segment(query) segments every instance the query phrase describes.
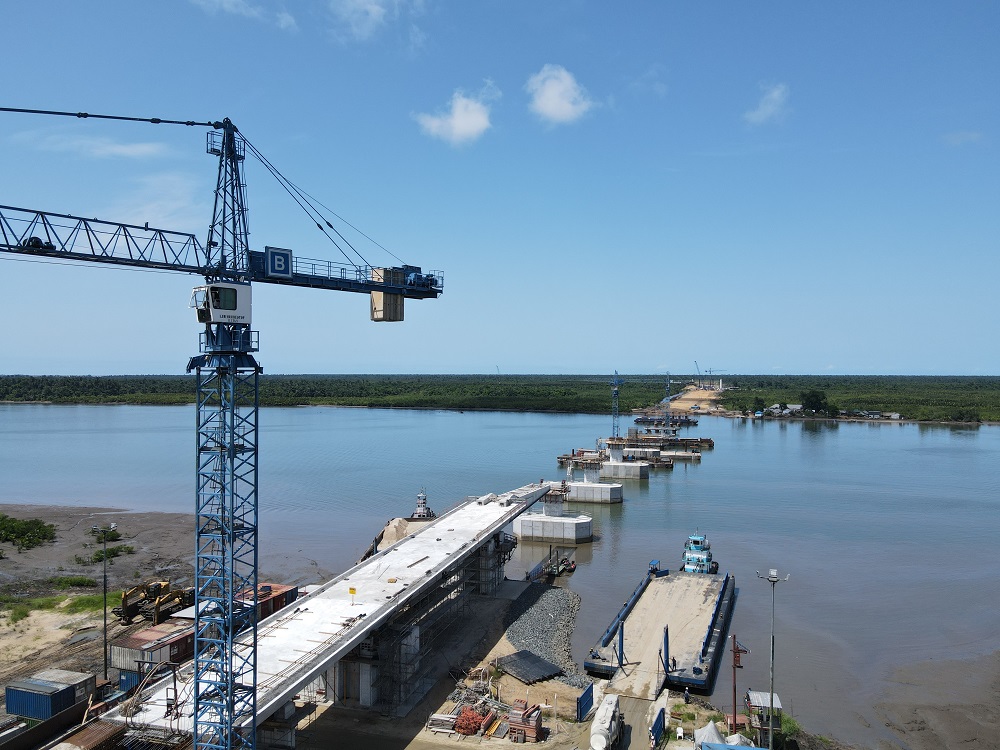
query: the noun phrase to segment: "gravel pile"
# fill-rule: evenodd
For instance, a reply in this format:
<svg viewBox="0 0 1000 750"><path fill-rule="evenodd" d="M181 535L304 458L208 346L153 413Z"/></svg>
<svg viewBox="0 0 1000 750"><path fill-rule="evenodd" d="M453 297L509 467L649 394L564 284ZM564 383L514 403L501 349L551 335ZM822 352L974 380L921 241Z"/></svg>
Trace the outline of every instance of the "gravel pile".
<svg viewBox="0 0 1000 750"><path fill-rule="evenodd" d="M570 590L538 583L530 585L509 609L506 621L506 637L515 648L527 650L562 668L565 674L555 678L569 685L582 689L591 683L592 679L578 672L571 655L571 639L580 605L580 596Z"/></svg>

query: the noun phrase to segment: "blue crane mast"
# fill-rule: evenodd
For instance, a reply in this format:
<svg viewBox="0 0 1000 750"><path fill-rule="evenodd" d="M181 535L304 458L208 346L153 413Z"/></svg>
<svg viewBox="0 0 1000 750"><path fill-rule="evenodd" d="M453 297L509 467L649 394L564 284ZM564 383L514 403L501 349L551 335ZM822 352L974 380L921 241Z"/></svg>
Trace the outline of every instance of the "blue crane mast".
<svg viewBox="0 0 1000 750"><path fill-rule="evenodd" d="M619 387L624 382L616 370L610 382L612 390L612 416L613 420L612 429L612 438L620 438L619 417Z"/></svg>
<svg viewBox="0 0 1000 750"><path fill-rule="evenodd" d="M202 329L198 354L190 359L187 368L196 378L195 681L193 718L195 748L217 750L255 748L258 536L258 423L260 366L253 355L258 349L258 335L251 327L251 283L263 282L370 294L372 321L402 321L404 300L436 298L444 289L440 272L423 273L419 267L406 265L384 268L297 258L286 248L265 247L264 252L250 250L243 164L248 147L279 180L284 180L228 120L204 123L89 114L0 108L4 111L210 127L206 150L219 158L213 217L205 246L192 234L0 205L0 252L192 273L203 276L206 284L195 288L192 299ZM246 634L237 645L236 635Z"/></svg>

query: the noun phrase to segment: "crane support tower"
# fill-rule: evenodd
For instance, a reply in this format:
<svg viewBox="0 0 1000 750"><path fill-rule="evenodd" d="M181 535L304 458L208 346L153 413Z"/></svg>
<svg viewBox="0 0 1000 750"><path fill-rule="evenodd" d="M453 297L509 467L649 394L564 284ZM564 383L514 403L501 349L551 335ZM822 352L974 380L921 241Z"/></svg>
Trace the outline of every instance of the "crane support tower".
<svg viewBox="0 0 1000 750"><path fill-rule="evenodd" d="M624 382L616 370L610 384L612 388L612 415L613 419L612 432L612 438L620 438L619 417L619 391L620 385Z"/></svg>
<svg viewBox="0 0 1000 750"><path fill-rule="evenodd" d="M198 354L190 359L187 368L196 378L195 680L194 701L194 745L199 750L253 749L256 744L256 623L258 580L258 423L260 366L253 355L258 351L258 334L252 330L252 281L370 294L373 321L402 321L404 300L436 298L443 292L443 275L407 265L385 268L296 258L291 250L266 246L263 252L250 250L243 164L248 148L287 188L289 184L240 133L229 119L217 122L181 121L6 108L0 111L208 127L207 151L219 160L213 215L205 246L191 234L0 205L0 252L186 272L203 276L206 283L194 289L192 300L201 330ZM252 632L252 648L235 648L235 637L242 632ZM347 242L327 220L326 224L342 242ZM321 223L315 224L340 248Z"/></svg>

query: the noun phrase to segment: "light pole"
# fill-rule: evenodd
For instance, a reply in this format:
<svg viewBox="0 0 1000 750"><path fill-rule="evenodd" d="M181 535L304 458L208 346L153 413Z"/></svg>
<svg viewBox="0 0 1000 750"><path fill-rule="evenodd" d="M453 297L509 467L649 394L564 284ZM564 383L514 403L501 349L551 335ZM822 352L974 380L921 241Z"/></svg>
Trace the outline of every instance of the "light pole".
<svg viewBox="0 0 1000 750"><path fill-rule="evenodd" d="M775 641L774 637L775 589L775 585L782 580L787 581L791 575L786 575L784 579L779 578L777 569L770 569L767 576L763 576L756 570L757 577L766 580L770 583L772 592L771 630L770 647L770 693L768 746L768 750L773 750L773 732L774 728L773 724L774 704L774 649Z"/></svg>
<svg viewBox="0 0 1000 750"><path fill-rule="evenodd" d="M104 662L104 680L108 680L108 654L107 631L107 533L108 529L102 529L101 534L103 545L103 640Z"/></svg>

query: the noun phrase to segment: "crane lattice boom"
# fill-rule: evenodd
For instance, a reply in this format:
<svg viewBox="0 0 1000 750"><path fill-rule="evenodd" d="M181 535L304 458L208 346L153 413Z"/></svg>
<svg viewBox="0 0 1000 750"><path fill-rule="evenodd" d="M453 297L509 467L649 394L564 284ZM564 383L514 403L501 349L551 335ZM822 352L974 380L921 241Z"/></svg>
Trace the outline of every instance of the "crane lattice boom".
<svg viewBox="0 0 1000 750"><path fill-rule="evenodd" d="M341 263L297 256L289 249L266 246L263 251L248 251L248 267L241 270L230 269L211 263L204 247L194 234L9 206L0 204L0 252L29 256L44 257L188 273L210 278L289 285L321 289L367 293L379 291L414 299L435 298L443 292L443 273L435 271L424 274L419 267L405 265L386 269L392 272L380 275L381 267Z"/></svg>

